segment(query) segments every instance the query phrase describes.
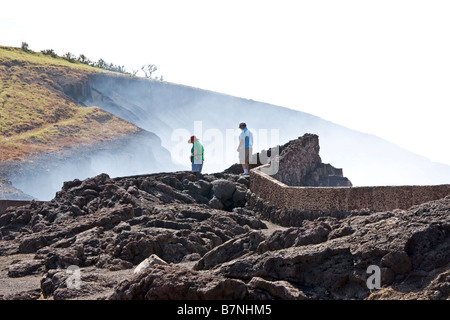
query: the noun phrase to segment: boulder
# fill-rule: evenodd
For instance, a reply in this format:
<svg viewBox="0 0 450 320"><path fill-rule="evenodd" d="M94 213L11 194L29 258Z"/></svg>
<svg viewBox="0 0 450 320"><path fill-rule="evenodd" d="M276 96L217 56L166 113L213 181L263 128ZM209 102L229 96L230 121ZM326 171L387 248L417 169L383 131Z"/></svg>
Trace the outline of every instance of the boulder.
<svg viewBox="0 0 450 320"><path fill-rule="evenodd" d="M240 175L238 179L237 178L237 183L241 184L247 187L249 187L250 183L249 176L246 176Z"/></svg>
<svg viewBox="0 0 450 320"><path fill-rule="evenodd" d="M78 275L65 269L55 269L49 271L41 280L41 289L42 295L46 298L53 297L54 300L65 300L95 297L109 291L111 286L117 285L118 280L112 280L100 272L90 269L80 269Z"/></svg>
<svg viewBox="0 0 450 320"><path fill-rule="evenodd" d="M223 203L222 203L218 197L214 196L208 203L211 208L216 209L222 210L224 207Z"/></svg>
<svg viewBox="0 0 450 320"><path fill-rule="evenodd" d="M216 197L223 203L232 198L233 194L236 189L236 184L228 180L223 179L219 179L212 182L212 191L215 197Z"/></svg>
<svg viewBox="0 0 450 320"><path fill-rule="evenodd" d="M246 202L246 199L247 189L239 185L238 185L235 190L232 198L234 207L241 207L245 206Z"/></svg>
<svg viewBox="0 0 450 320"><path fill-rule="evenodd" d="M222 277L194 271L184 267L173 265L155 264L134 275L129 279L122 281L114 290L108 299L113 300L231 300L244 299L248 292L246 284L241 280L233 279L229 279Z"/></svg>
<svg viewBox="0 0 450 320"><path fill-rule="evenodd" d="M133 273L136 274L143 271L148 268L156 264L163 265L167 265L167 262L166 262L160 258L155 254L152 254L151 256L147 258L143 261L135 268Z"/></svg>
<svg viewBox="0 0 450 320"><path fill-rule="evenodd" d="M41 272L44 270L44 260L38 259L34 260L27 260L19 261L10 265L8 269L8 277L16 278L25 276Z"/></svg>
<svg viewBox="0 0 450 320"><path fill-rule="evenodd" d="M38 235L34 235L26 236L20 243L19 248L19 252L22 253L33 253L37 251L39 249L47 245L47 241L45 237L41 234L36 234Z"/></svg>
<svg viewBox="0 0 450 320"><path fill-rule="evenodd" d="M259 277L253 277L248 284L249 288L254 290L256 289L265 291L270 294L270 296L276 299L287 300L305 300L309 298L300 290L296 288L290 283L286 281L271 281L265 280Z"/></svg>
<svg viewBox="0 0 450 320"><path fill-rule="evenodd" d="M260 243L264 238L261 232L254 231L256 232L251 232L239 237L234 238L216 247L205 254L194 266L194 270L201 270L210 269L218 265L227 261L230 261L250 252L254 252Z"/></svg>

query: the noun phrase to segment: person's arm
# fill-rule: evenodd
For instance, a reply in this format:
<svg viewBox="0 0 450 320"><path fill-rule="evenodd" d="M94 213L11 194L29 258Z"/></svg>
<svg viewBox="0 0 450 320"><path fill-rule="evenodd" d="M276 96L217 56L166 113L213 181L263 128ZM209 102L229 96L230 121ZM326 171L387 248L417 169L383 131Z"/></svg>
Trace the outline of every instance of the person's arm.
<svg viewBox="0 0 450 320"><path fill-rule="evenodd" d="M196 149L194 145L193 146L191 150L190 161L193 162L194 162L196 153Z"/></svg>
<svg viewBox="0 0 450 320"><path fill-rule="evenodd" d="M199 154L199 147L198 143L195 143L194 141L193 147L192 156L195 157Z"/></svg>
<svg viewBox="0 0 450 320"><path fill-rule="evenodd" d="M245 136L243 132L239 135L239 146L238 144L237 152L241 151L240 150L240 149L245 142Z"/></svg>
<svg viewBox="0 0 450 320"><path fill-rule="evenodd" d="M241 147L243 144L244 140L242 139L240 139L239 144L237 150L237 152L239 152Z"/></svg>

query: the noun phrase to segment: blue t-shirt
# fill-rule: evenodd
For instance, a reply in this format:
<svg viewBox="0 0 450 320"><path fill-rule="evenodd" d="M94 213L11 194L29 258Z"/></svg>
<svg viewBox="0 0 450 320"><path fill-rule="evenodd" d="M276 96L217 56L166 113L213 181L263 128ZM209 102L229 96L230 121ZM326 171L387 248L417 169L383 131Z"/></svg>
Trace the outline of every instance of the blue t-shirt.
<svg viewBox="0 0 450 320"><path fill-rule="evenodd" d="M252 148L253 144L253 136L251 132L246 128L244 128L241 133L239 137L239 141L244 140L244 143L241 145L240 149L248 148Z"/></svg>

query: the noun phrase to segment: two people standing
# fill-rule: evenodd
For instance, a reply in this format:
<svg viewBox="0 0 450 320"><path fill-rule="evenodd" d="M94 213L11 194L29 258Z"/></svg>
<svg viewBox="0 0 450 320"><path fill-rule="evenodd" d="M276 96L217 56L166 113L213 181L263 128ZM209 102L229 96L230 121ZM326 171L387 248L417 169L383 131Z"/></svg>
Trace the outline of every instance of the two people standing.
<svg viewBox="0 0 450 320"><path fill-rule="evenodd" d="M237 151L239 154L239 160L245 174L249 174L250 164L250 158L252 154L253 140L253 134L249 131L245 122L240 122L239 127L242 131L239 137L239 145ZM191 151L191 157L192 171L196 171L201 173L204 161L204 148L196 136L191 136L188 142L193 144Z"/></svg>

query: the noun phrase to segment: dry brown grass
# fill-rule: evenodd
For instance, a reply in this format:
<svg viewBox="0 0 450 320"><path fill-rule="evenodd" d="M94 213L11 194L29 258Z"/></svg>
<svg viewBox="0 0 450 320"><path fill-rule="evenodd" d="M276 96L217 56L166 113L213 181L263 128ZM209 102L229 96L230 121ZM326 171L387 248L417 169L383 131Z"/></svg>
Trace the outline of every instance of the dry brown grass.
<svg viewBox="0 0 450 320"><path fill-rule="evenodd" d="M61 81L78 81L86 77L90 73L104 71L81 64L74 64L61 59L49 57L39 53L26 53L19 49L0 47L0 161L11 160L22 160L29 156L44 152L56 152L67 147L75 147L81 145L90 145L130 133L138 131L137 127L132 124L95 107L88 108L78 105L65 95L60 85Z"/></svg>

